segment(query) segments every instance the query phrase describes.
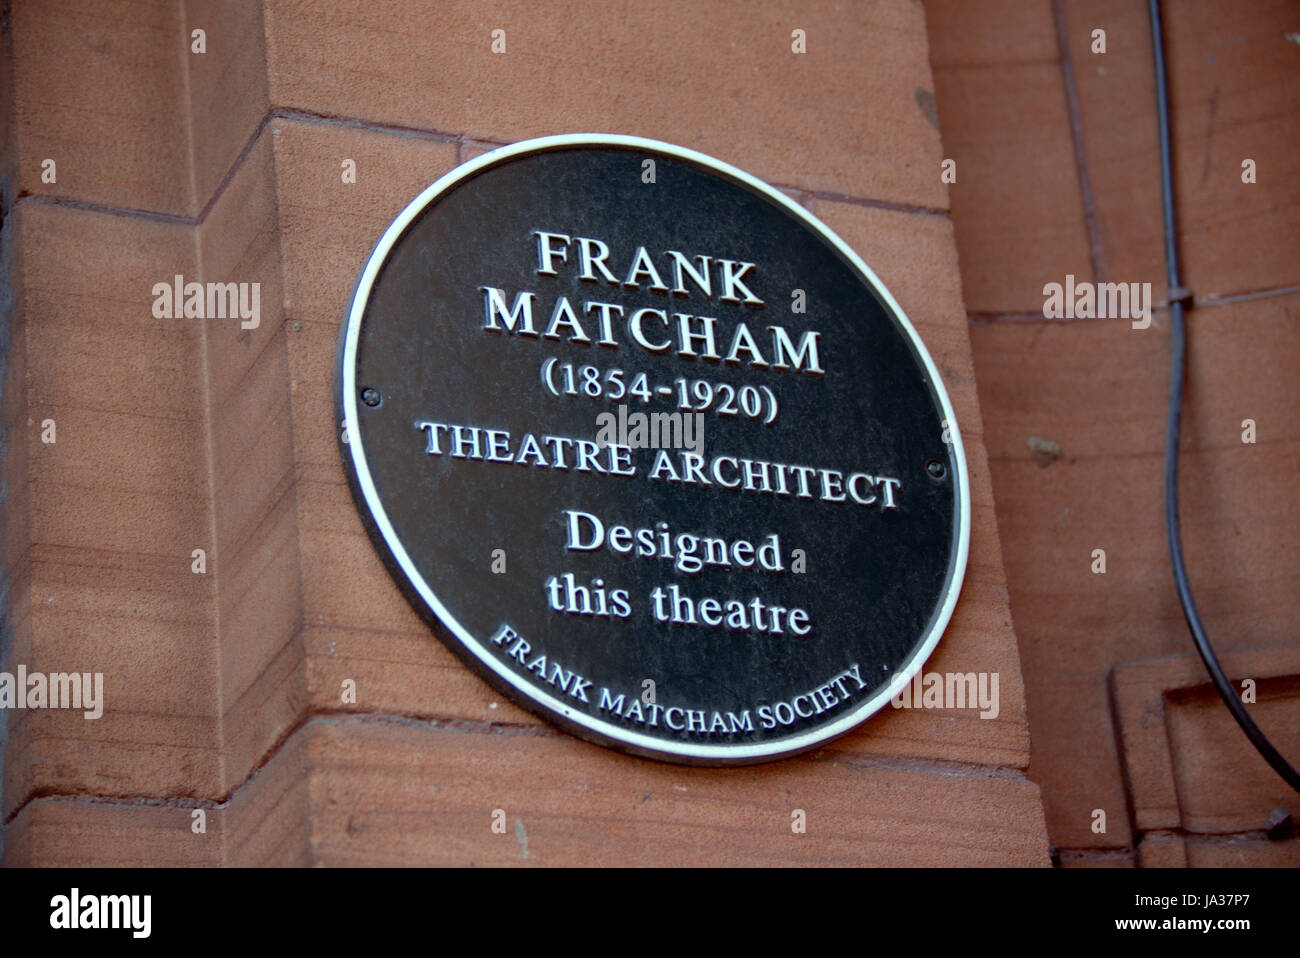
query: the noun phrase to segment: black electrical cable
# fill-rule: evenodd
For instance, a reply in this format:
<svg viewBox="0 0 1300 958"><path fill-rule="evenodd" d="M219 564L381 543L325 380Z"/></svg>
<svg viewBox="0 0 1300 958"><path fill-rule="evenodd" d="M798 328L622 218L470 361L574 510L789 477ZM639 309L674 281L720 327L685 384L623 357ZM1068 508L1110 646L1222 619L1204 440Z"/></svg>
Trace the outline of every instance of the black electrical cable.
<svg viewBox="0 0 1300 958"><path fill-rule="evenodd" d="M1171 373L1165 457L1165 519L1172 570L1185 619L1204 665L1225 704L1252 744L1279 775L1296 790L1300 792L1300 773L1287 762L1253 720L1223 671L1196 610L1183 554L1178 511L1178 456L1186 357L1185 304L1191 304L1191 293L1181 287L1174 203L1168 101L1159 0L1149 0L1155 71L1160 150L1166 260L1171 314Z"/></svg>

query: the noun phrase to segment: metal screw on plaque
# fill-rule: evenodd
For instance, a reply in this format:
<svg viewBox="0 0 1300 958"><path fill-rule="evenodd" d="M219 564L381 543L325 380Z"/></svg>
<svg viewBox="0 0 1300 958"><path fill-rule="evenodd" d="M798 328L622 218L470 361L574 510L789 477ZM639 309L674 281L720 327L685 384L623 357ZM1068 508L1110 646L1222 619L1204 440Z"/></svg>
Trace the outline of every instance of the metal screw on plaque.
<svg viewBox="0 0 1300 958"><path fill-rule="evenodd" d="M927 473L931 478L938 480L943 479L946 474L946 467L940 460L934 459L930 459L925 465Z"/></svg>
<svg viewBox="0 0 1300 958"><path fill-rule="evenodd" d="M369 407L378 407L382 401L382 397L379 391L370 386L362 390L361 396L363 403Z"/></svg>

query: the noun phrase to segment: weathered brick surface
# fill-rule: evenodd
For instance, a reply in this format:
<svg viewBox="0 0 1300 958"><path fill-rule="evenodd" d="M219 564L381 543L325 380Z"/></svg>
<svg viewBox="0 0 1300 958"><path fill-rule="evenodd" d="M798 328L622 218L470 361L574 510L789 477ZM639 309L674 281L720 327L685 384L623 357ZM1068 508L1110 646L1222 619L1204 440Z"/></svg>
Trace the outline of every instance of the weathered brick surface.
<svg viewBox="0 0 1300 958"><path fill-rule="evenodd" d="M270 103L267 88L266 51L262 4L211 0L185 0L181 5L184 16L183 36L192 49L193 30L203 29L207 52L199 56L191 52L184 57L191 146L191 171L197 212L213 196L246 145L265 118Z"/></svg>
<svg viewBox="0 0 1300 958"><path fill-rule="evenodd" d="M719 772L627 759L542 726L534 730L470 729L396 720L312 719L226 804L205 807L207 833L194 835L191 804L147 806L38 798L23 808L11 830L9 864L217 864L638 866L643 865L1042 865L1047 854L1037 789L1021 777L976 771L942 774L920 767L865 763L832 747L786 763ZM795 810L802 811L806 832L793 830Z"/></svg>
<svg viewBox="0 0 1300 958"><path fill-rule="evenodd" d="M80 797L37 798L23 806L6 830L5 866L71 867L298 866L312 864L308 816L310 780L305 760L305 735L291 736L266 765L238 789L227 802L168 800L118 802Z"/></svg>
<svg viewBox="0 0 1300 958"><path fill-rule="evenodd" d="M152 285L177 273L193 273L194 251L184 226L27 203L18 213L16 242L22 247L20 316L27 409L12 425L11 442L25 448L26 553L9 559L21 576L10 584L15 644L6 664L24 663L34 671L104 672L105 717L90 722L67 710L10 712L3 811L8 816L32 791L101 794L205 794L220 786L211 580L191 574L191 549L206 546L210 528L202 393L193 387L200 373L201 332L191 324L152 316ZM44 421L54 420L55 443L42 442Z"/></svg>
<svg viewBox="0 0 1300 958"><path fill-rule="evenodd" d="M314 848L322 863L362 865L380 863L595 865L874 865L1041 864L1046 854L1034 786L1016 777L982 779L860 764L832 749L774 765L720 772L629 760L609 751L560 735L527 736L467 734L396 726L362 727L325 723L312 735ZM791 828L794 809L804 810L809 831L799 835ZM505 834L490 828L497 808L504 812Z"/></svg>
<svg viewBox="0 0 1300 958"><path fill-rule="evenodd" d="M1006 552L1006 566L1032 721L1043 726L1035 738L1031 775L1042 782L1055 842L1068 847L1129 845L1123 791L1106 691L1106 673L1119 662L1189 651L1189 639L1170 579L1164 542L1162 468L1166 362L1163 322L1141 332L1120 319L1065 324L978 323L972 329L1003 539L1017 544ZM1194 315L1187 441L1183 451L1182 512L1186 550L1202 616L1220 649L1294 643L1291 611L1300 573L1288 555L1300 525L1291 461L1300 442L1295 424L1267 412L1286 407L1291 386L1285 370L1300 358L1295 297L1220 307ZM1253 412L1268 424L1266 442L1242 444L1240 421ZM1060 443L1062 458L1045 465L1026 445L1031 435ZM1090 812L1107 808L1110 826L1106 836L1093 835ZM1092 573L1094 549L1106 550L1106 574Z"/></svg>
<svg viewBox="0 0 1300 958"><path fill-rule="evenodd" d="M1122 321L1098 320L1072 324L996 324L972 326L989 432L1003 537L1019 545L1007 554L1007 574L1028 682L1029 714L1077 744L1070 750L1036 737L1033 774L1048 787L1049 815L1061 845L1094 844L1087 814L1093 807L1122 808L1122 794L1105 692L1105 674L1116 662L1187 651L1190 642L1169 578L1164 541L1161 479L1166 357L1161 326L1138 332ZM1184 538L1200 611L1220 648L1292 643L1291 612L1300 572L1288 556L1300 524L1291 460L1300 441L1294 424L1267 412L1285 407L1291 386L1285 370L1300 358L1293 296L1215 308L1195 316L1182 490ZM1030 435L1060 442L1063 458L1044 466L1026 445ZM1242 444L1241 420L1254 411L1267 425L1267 443ZM1107 574L1092 574L1093 549L1106 549ZM1127 844L1121 824L1114 826L1103 844Z"/></svg>
<svg viewBox="0 0 1300 958"><path fill-rule="evenodd" d="M969 312L994 314L1042 311L1044 283L1063 280L1067 272L1091 280L1092 266L1065 91L1050 0L1013 4L995 0L927 3L938 113L943 139L943 155L956 161L956 182L949 187L966 304Z"/></svg>
<svg viewBox="0 0 1300 958"><path fill-rule="evenodd" d="M278 231L273 143L264 130L214 201L195 233L204 281L260 283L260 315L254 319L210 318L203 323L206 373L218 629L215 637L220 663L223 764L222 795L242 782L301 718L305 704L305 667L300 627L302 614L287 330L284 326L282 260Z"/></svg>
<svg viewBox="0 0 1300 958"><path fill-rule="evenodd" d="M1261 841L1256 820L1280 787L1214 699L1137 706L1122 722L1112 713L1107 676L1137 659L1187 655L1192 649L1169 573L1163 524L1162 468L1168 364L1168 314L1156 313L1151 330L1133 331L1125 320L1041 321L1043 284L1074 276L1120 282L1150 282L1157 303L1164 295L1163 236L1150 34L1145 5L1096 0L1020 5L926 1L945 155L968 153L950 192L996 496L1011 602L1024 670L1033 745L1030 776L1043 785L1049 830L1065 864L1193 864L1286 861L1291 853ZM1185 548L1200 611L1219 650L1252 649L1271 662L1295 647L1292 608L1299 570L1292 548L1299 521L1292 462L1300 435L1280 410L1294 406L1297 302L1297 206L1294 146L1300 115L1292 6L1164 3L1184 281L1204 304L1255 291L1264 296L1193 311L1184 416L1182 514ZM1175 746L1129 751L1125 778L1116 744L1166 727ZM1283 695L1266 707L1274 728L1294 728L1295 704ZM1007 147L1041 131L1055 142L1027 152ZM1278 174L1242 184L1241 159ZM1030 437L1060 443L1060 459L1030 450ZM1194 842L1170 839L1169 828L1214 835ZM1106 550L1107 574L1092 574L1093 549ZM1245 418L1262 430L1255 445L1242 444ZM1108 812L1105 834L1092 831L1092 811ZM1106 30L1106 53L1092 52L1094 29ZM1037 92L1025 90L1024 71L1040 71ZM1041 106L1017 110L1006 105L1030 96ZM1006 242L1003 233L1035 237L1035 244ZM979 180L961 177L973 165Z"/></svg>
<svg viewBox="0 0 1300 958"><path fill-rule="evenodd" d="M1135 825L1144 832L1167 831L1210 841L1256 841L1267 831L1267 821L1277 808L1300 817L1300 800L1254 749L1242 748L1242 734L1220 701L1194 652L1121 664L1111 672L1111 690L1121 754ZM1245 690L1245 679L1253 683L1247 710L1285 756L1300 748L1300 735L1290 717L1295 712L1300 681L1300 648L1293 645L1222 653L1221 663L1232 684ZM1280 843L1300 860L1300 842L1288 841Z"/></svg>
<svg viewBox="0 0 1300 958"><path fill-rule="evenodd" d="M189 163L188 107L184 79L188 47L184 42L178 4L162 0L112 6L92 0L53 0L14 4L11 9L14 50L14 89L20 190L42 196L59 196L108 205L184 216L196 213ZM55 160L57 182L42 182L42 161Z"/></svg>
<svg viewBox="0 0 1300 958"><path fill-rule="evenodd" d="M585 3L409 3L394 8L353 0L326 8L303 2L274 2L266 10L271 102L277 106L501 142L554 133L599 132L648 136L700 149L777 183L930 207L948 206L937 168L938 133L917 104L917 91L932 92L926 55L924 12L919 4L898 0L872 4L669 3L664 8L623 0L595 9ZM805 30L808 53L793 54L791 33ZM505 29L506 53L491 52L493 29Z"/></svg>
<svg viewBox="0 0 1300 958"><path fill-rule="evenodd" d="M1215 868L1297 867L1296 841L1273 841L1255 837L1217 841L1200 841L1193 839L1186 842L1188 863L1194 867Z"/></svg>
<svg viewBox="0 0 1300 958"><path fill-rule="evenodd" d="M1300 284L1296 265L1294 216L1300 205L1300 160L1294 146L1300 138L1300 59L1287 35L1298 28L1294 3L1265 0L1245 8L1210 0L1170 4L1164 14L1175 151L1175 171L1185 282L1203 299ZM1109 280L1152 281L1163 291L1164 273L1157 130L1154 120L1154 87L1147 6L1110 0L1064 0L1078 91L1081 125L1096 204L1099 242ZM1090 53L1092 29L1107 29L1107 54ZM1257 183L1242 183L1242 160L1256 160Z"/></svg>

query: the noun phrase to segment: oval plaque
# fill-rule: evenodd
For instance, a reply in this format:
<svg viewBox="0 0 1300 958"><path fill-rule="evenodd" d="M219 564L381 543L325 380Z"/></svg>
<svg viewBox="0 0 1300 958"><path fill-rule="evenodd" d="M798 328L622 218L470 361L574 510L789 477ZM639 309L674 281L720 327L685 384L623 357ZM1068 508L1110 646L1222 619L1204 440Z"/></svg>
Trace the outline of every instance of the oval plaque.
<svg viewBox="0 0 1300 958"><path fill-rule="evenodd" d="M363 269L340 338L337 392L341 452L361 516L392 576L439 637L469 666L513 700L584 738L644 756L695 764L747 764L802 752L852 728L885 705L931 654L952 614L968 558L969 496L965 461L952 409L933 362L899 306L863 261L824 225L784 195L726 163L663 142L609 135L571 135L518 142L462 165L426 189L390 225Z"/></svg>

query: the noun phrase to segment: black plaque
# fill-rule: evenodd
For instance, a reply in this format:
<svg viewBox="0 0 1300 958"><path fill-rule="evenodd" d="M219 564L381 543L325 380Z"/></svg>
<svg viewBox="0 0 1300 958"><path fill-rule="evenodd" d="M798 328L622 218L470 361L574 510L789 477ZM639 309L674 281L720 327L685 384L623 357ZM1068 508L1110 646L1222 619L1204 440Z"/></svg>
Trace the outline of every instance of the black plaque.
<svg viewBox="0 0 1300 958"><path fill-rule="evenodd" d="M969 537L969 496L964 458L950 403L927 351L896 302L854 252L798 203L733 167L689 150L635 137L583 135L542 138L502 148L459 167L419 195L387 230L363 270L341 334L337 391L343 461L362 517L392 576L441 639L493 687L576 735L640 755L693 764L740 764L786 756L815 747L873 715L923 665L950 618L964 573Z"/></svg>

